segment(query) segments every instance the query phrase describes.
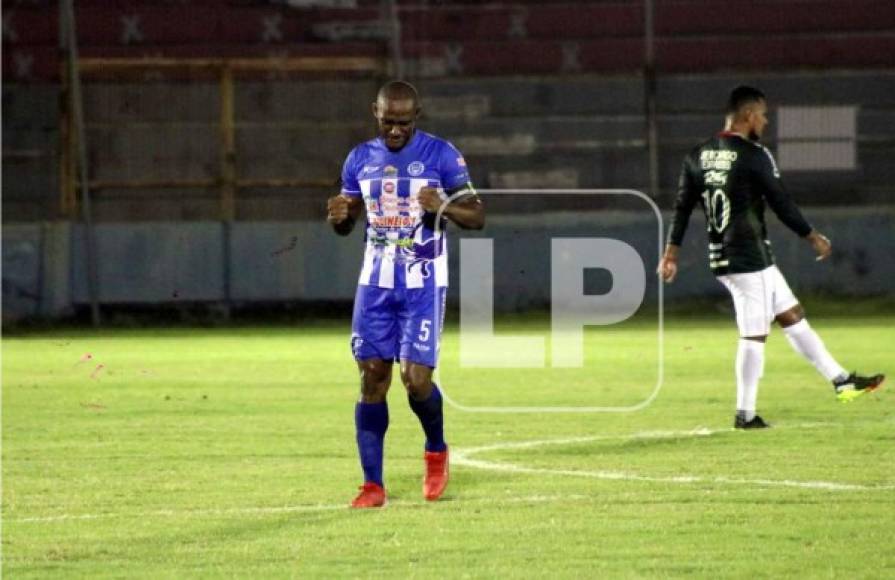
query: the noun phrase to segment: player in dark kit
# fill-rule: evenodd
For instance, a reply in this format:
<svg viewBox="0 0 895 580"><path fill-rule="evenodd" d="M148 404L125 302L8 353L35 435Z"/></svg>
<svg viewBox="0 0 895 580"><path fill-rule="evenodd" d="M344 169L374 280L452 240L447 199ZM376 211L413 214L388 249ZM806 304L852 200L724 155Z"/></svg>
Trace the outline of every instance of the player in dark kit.
<svg viewBox="0 0 895 580"><path fill-rule="evenodd" d="M393 361L400 360L400 373L412 411L418 416L426 436L424 459L427 468L422 490L426 500L437 500L448 484L448 448L443 435L442 397L432 378L438 354L448 276L446 242L444 235L445 218L465 229L481 229L484 224L484 208L472 186L463 155L448 142L414 128L421 109L415 87L402 81L391 81L381 88L373 105L379 136L352 149L343 166L341 194L328 199L328 221L339 235L348 235L364 209L366 213L365 251L353 313L351 347L360 372L361 392L355 411L357 442L365 482L351 506L357 508L381 507L387 502L382 476L384 438L389 422L386 394L391 385ZM438 210L444 205L440 223L436 223Z"/></svg>
<svg viewBox="0 0 895 580"><path fill-rule="evenodd" d="M868 377L846 372L829 353L820 338L809 325L802 309L774 262L764 220L766 203L786 226L811 244L821 261L831 254L831 242L807 222L798 208L783 188L778 169L771 153L758 142L767 124L767 104L763 92L751 87L742 86L733 90L729 98L725 130L694 149L683 161L673 219L664 253L657 271L667 283L676 277L678 253L693 209L698 202L703 208L707 221L709 265L713 273L732 295L740 338L736 359L737 403L735 427L747 429L769 426L756 412L758 384L764 369L764 345L773 320L778 321L793 349L810 362L832 384L839 399L846 402L880 387L885 377L880 374Z"/></svg>

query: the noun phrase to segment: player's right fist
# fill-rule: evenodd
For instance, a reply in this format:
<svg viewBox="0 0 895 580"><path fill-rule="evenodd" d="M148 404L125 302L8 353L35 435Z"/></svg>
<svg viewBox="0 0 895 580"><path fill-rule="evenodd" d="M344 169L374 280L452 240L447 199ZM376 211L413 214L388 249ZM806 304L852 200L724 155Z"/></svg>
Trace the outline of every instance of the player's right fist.
<svg viewBox="0 0 895 580"><path fill-rule="evenodd" d="M348 199L344 196L342 194L332 197L327 200L327 221L331 224L339 224L345 221L349 217L348 204Z"/></svg>

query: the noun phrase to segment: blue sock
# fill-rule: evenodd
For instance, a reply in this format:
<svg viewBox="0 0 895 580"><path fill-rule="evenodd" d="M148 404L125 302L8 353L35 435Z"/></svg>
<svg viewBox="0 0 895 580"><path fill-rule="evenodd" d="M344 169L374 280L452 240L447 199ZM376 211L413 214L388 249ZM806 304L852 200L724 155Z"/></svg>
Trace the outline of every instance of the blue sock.
<svg viewBox="0 0 895 580"><path fill-rule="evenodd" d="M443 410L442 397L437 385L433 385L432 391L429 398L424 401L416 401L412 397L408 396L410 407L419 419L426 436L426 442L425 447L426 451L437 452L445 451L447 447L444 440L443 429Z"/></svg>
<svg viewBox="0 0 895 580"><path fill-rule="evenodd" d="M384 438L389 422L389 416L387 403L370 403L358 402L355 407L356 437L360 459L366 482L372 482L382 486L383 482L382 474L383 470L383 452Z"/></svg>

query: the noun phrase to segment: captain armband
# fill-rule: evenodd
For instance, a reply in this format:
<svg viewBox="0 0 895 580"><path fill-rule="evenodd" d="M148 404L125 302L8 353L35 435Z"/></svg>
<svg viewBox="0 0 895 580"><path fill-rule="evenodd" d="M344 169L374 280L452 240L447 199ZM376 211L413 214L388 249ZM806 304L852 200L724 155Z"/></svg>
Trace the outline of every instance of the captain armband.
<svg viewBox="0 0 895 580"><path fill-rule="evenodd" d="M457 200L470 198L477 200L479 199L478 193L470 182L467 182L466 184L452 191L448 192L449 197Z"/></svg>

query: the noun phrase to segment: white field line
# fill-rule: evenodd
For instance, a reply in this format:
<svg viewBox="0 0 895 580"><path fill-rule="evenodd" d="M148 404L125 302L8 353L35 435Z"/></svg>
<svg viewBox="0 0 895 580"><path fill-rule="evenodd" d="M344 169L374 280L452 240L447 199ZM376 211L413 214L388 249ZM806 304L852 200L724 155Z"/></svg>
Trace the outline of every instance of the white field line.
<svg viewBox="0 0 895 580"><path fill-rule="evenodd" d="M220 509L176 510L161 510L146 512L114 512L94 514L60 514L51 516L31 517L8 519L4 518L3 524L36 523L50 523L68 521L125 518L192 518L259 516L295 513L313 513L333 511L348 511L348 501L337 504L317 504L271 507L255 507ZM537 495L502 498L463 498L457 501L445 501L444 504L460 503L464 504L475 503L502 505L532 503L549 503L565 501L577 501L590 499L591 496L576 494L564 494L560 495ZM417 500L397 500L389 499L387 508L408 508L413 507L423 509L430 504L421 498ZM374 512L378 510L359 510Z"/></svg>
<svg viewBox="0 0 895 580"><path fill-rule="evenodd" d="M685 484L702 483L717 483L737 485L773 486L834 491L878 491L895 489L895 484L869 486L860 484L826 481L811 481L733 478L721 476L710 476L683 474L676 476L651 476L621 471L599 470L577 470L541 468L509 463L474 459L473 456L486 452L533 448L554 445L565 445L597 441L616 440L659 439L691 437L703 437L721 433L734 432L733 428L713 430L702 428L698 428L690 431L654 431L614 436L597 436L523 441L452 450L451 459L452 465L485 470L538 475L554 475L580 477L608 480ZM824 426L825 424L814 423L795 426L801 428Z"/></svg>
<svg viewBox="0 0 895 580"><path fill-rule="evenodd" d="M624 435L605 435L511 442L468 448L451 448L451 465L494 471L542 475L557 475L612 480L687 484L694 483L720 483L740 485L774 486L835 491L878 491L895 489L895 485L870 486L838 482L727 478L692 475L657 477L617 471L549 469L475 459L471 456L487 452L613 440L639 440L710 436L720 433L734 432L734 428L718 429L697 428L689 431L647 431ZM3 518L3 524L34 523L49 523L76 520L159 517L180 518L199 517L258 516L288 513L311 513L346 510L348 502L336 504L315 504L273 507L255 507L220 509L180 510L160 510L148 512L115 512L92 514L64 514L19 518ZM520 503L545 503L589 499L589 495L564 494L560 495L538 495L509 498L460 498L461 503L486 503L490 505L508 505ZM422 507L426 502L409 500L389 500L389 507ZM828 427L834 425L829 423L805 423L792 428L807 428Z"/></svg>

